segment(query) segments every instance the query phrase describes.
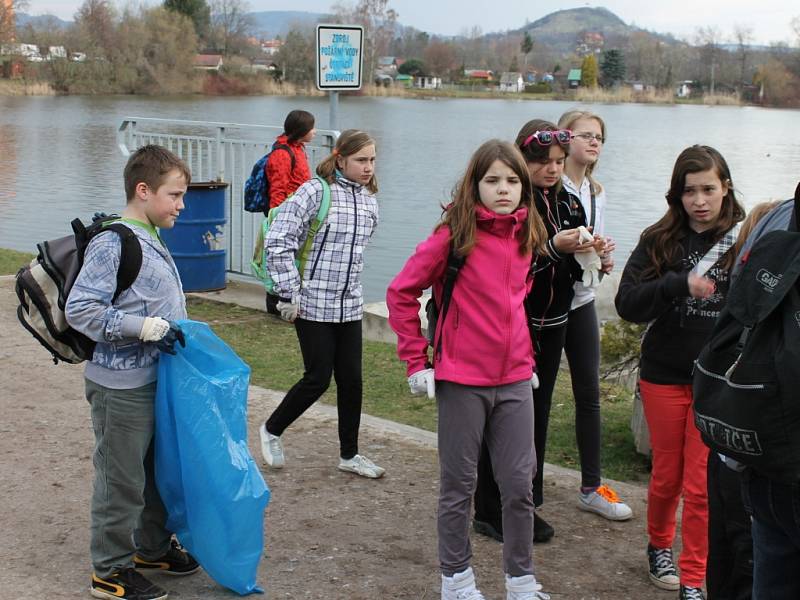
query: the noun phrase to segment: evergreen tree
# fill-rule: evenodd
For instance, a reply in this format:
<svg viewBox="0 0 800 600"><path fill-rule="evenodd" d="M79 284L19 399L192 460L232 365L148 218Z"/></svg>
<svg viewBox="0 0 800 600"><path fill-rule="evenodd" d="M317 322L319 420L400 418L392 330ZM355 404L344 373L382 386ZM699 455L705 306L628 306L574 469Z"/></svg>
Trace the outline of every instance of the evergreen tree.
<svg viewBox="0 0 800 600"><path fill-rule="evenodd" d="M528 31L526 31L523 39L520 45L520 50L524 57L524 63L527 71L527 60L529 55L533 48L533 41Z"/></svg>
<svg viewBox="0 0 800 600"><path fill-rule="evenodd" d="M415 77L420 76L425 76L427 70L425 65L420 59L408 59L398 69L398 73L408 75Z"/></svg>
<svg viewBox="0 0 800 600"><path fill-rule="evenodd" d="M611 49L603 52L600 69L601 69L603 86L612 86L625 79L626 69L624 55L621 50L615 49Z"/></svg>

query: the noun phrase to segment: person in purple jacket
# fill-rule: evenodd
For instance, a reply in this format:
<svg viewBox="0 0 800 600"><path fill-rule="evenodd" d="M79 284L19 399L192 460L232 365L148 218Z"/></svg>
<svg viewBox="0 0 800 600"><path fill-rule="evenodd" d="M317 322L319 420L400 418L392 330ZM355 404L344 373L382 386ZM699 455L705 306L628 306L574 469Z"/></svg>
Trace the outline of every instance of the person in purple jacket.
<svg viewBox="0 0 800 600"><path fill-rule="evenodd" d="M470 506L476 483L478 458L485 438L503 500L503 520L507 534L503 548L503 561L508 597L523 600L548 600L534 574L532 555L533 505L531 482L537 465L533 442L533 405L531 381L535 362L523 303L532 284L531 265L533 255L545 253L546 231L533 205L533 191L524 159L514 144L490 139L475 151L439 224L429 238L422 242L386 291L390 325L398 337L398 356L406 362L411 393L435 396L439 413L438 440L440 471L440 492L438 506L438 534L442 600L483 600L470 565L472 554L469 538ZM442 298L443 282L451 253L463 259L446 310L437 319L432 358L427 355L428 342L421 332L418 298L432 285L435 298Z"/></svg>

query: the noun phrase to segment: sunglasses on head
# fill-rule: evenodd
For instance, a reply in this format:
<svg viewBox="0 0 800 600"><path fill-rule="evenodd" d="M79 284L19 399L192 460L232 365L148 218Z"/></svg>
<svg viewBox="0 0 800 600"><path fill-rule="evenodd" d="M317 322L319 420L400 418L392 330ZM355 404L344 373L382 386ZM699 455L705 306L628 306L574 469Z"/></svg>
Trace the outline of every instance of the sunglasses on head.
<svg viewBox="0 0 800 600"><path fill-rule="evenodd" d="M523 148L526 147L534 140L541 146L550 146L554 141L561 145L569 144L573 136L572 130L565 129L563 130L559 130L537 131L526 138L522 145Z"/></svg>

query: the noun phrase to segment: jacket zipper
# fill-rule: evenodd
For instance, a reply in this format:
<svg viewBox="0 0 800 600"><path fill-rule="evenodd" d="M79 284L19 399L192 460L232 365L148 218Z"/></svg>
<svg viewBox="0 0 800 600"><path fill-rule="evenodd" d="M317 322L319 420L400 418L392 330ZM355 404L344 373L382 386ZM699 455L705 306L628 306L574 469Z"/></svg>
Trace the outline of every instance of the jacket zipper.
<svg viewBox="0 0 800 600"><path fill-rule="evenodd" d="M323 251L330 228L330 224L327 224L324 233L322 240L321 240L319 249L312 266L312 270L309 279L309 281L314 279L315 272Z"/></svg>
<svg viewBox="0 0 800 600"><path fill-rule="evenodd" d="M345 284L342 293L340 315L340 321L344 321L345 296L348 290L353 259L354 249L356 242L358 226L357 198L355 188L351 188L353 197L354 219L353 235L351 245Z"/></svg>
<svg viewBox="0 0 800 600"><path fill-rule="evenodd" d="M505 345L503 361L502 363L504 366L503 377L507 373L508 367L508 361L511 339L511 321L510 280L510 254L513 250L509 250L509 240L505 238L504 243L506 247L504 275L507 305L506 315L507 315L505 331Z"/></svg>

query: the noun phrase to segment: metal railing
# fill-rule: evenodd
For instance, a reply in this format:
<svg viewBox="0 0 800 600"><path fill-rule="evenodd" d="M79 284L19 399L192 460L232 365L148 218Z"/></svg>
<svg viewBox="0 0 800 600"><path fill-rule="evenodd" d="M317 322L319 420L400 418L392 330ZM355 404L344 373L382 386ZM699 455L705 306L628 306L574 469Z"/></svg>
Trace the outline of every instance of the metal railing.
<svg viewBox="0 0 800 600"><path fill-rule="evenodd" d="M147 144L158 144L172 151L184 160L190 168L193 181L221 181L229 184L227 197L225 241L228 272L251 278L250 265L253 248L263 215L245 212L243 201L243 186L255 163L267 150L282 131L283 127L245 124L133 117L125 117L117 132L117 145L124 156ZM330 153L339 135L338 131L318 129L314 141L306 146L310 166L313 174L316 164Z"/></svg>

